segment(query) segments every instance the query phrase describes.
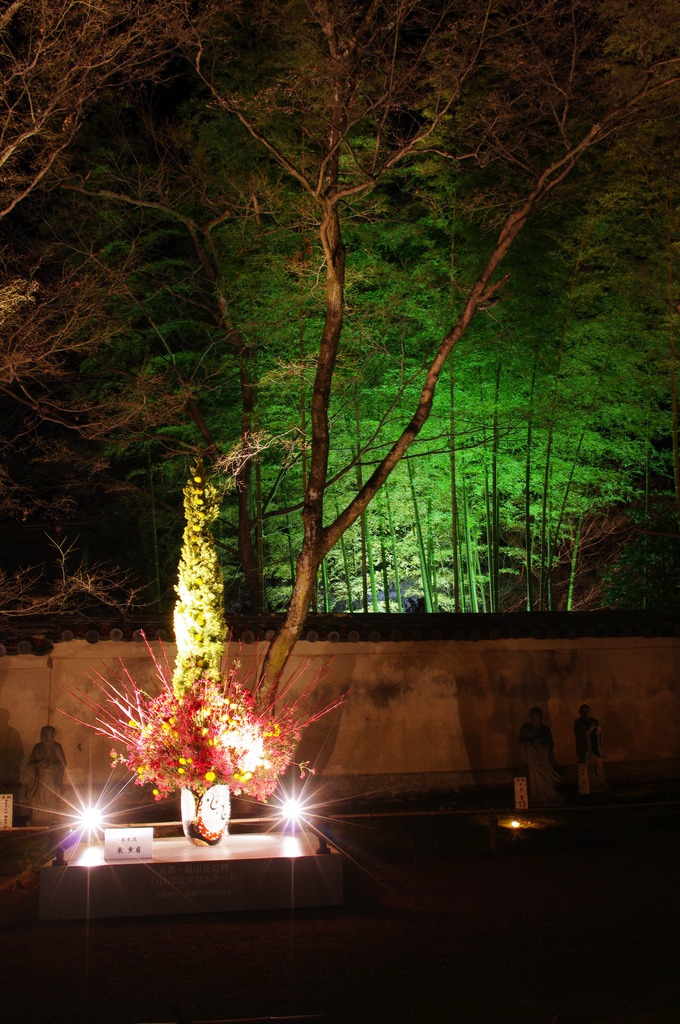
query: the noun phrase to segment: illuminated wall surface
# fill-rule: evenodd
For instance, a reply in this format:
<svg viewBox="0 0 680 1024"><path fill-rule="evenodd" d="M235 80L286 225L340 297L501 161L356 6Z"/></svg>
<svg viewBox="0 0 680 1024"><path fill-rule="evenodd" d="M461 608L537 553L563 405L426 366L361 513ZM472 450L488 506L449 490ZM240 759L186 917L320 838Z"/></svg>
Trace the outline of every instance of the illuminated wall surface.
<svg viewBox="0 0 680 1024"><path fill-rule="evenodd" d="M313 782L330 796L377 791L415 791L509 782L520 765L516 738L532 704L541 706L554 735L556 759L576 778L573 724L581 704L588 701L603 727L607 774L612 780L663 779L680 776L680 638L582 638L575 640L424 641L417 643L298 643L293 661L310 659L311 671L330 661L330 670L317 696L322 700L350 688L345 705L313 725L303 739L299 758L317 763ZM22 769L44 723L55 724L74 786L102 785L109 775L111 741L96 736L55 709L82 716L82 709L69 691L89 688L88 671L113 672L122 658L141 686L153 684L153 668L141 645L106 642L95 648L83 641L57 644L49 657L7 656L0 661L0 704L9 715L2 737L13 734L22 747ZM126 799L138 799L140 792L128 787ZM254 645L245 649L245 659L254 653Z"/></svg>

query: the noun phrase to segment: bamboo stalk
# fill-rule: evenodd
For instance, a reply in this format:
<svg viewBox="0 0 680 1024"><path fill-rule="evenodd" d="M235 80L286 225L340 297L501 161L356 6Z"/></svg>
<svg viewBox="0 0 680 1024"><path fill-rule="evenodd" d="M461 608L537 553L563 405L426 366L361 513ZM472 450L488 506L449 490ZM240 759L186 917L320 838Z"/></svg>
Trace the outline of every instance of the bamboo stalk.
<svg viewBox="0 0 680 1024"><path fill-rule="evenodd" d="M490 574L489 589L491 612L500 612L500 583L499 514L498 473L499 425L498 407L501 371L501 363L498 359L496 370L493 422L492 453L491 536L491 548L492 560L489 568Z"/></svg>
<svg viewBox="0 0 680 1024"><path fill-rule="evenodd" d="M340 538L341 549L348 600L348 610L351 612L354 608L354 602L352 590L352 575L350 572L349 562L345 537L343 533ZM339 515L339 509L337 499L336 502L336 515Z"/></svg>
<svg viewBox="0 0 680 1024"><path fill-rule="evenodd" d="M454 612L460 612L461 608L458 521L457 487L456 478L456 452L454 370L454 351L449 357L449 397L450 401L449 414L450 462L451 506L451 518L454 592ZM449 309L450 319L454 319L456 293L455 285L456 271L456 238L457 192L454 190L451 227Z"/></svg>
<svg viewBox="0 0 680 1024"><path fill-rule="evenodd" d="M390 613L389 582L387 560L387 554L385 546L384 529L381 520L381 526L379 538L380 542L381 560L384 594L384 604L386 613Z"/></svg>
<svg viewBox="0 0 680 1024"><path fill-rule="evenodd" d="M428 498L428 514L427 521L428 527L427 558L431 595L433 610L435 613L439 611L438 588L434 537L432 530L432 505L431 498Z"/></svg>
<svg viewBox="0 0 680 1024"><path fill-rule="evenodd" d="M565 518L568 500L570 495L580 453L585 437L586 431L585 426L582 431L572 460L569 475L564 490L562 501L555 526L552 532L552 541L548 556L548 576L550 583L549 591L550 595L550 604L552 608L552 573L556 558L557 547Z"/></svg>
<svg viewBox="0 0 680 1024"><path fill-rule="evenodd" d="M413 466L411 460L407 460L407 467L414 513L414 520L421 572L425 609L429 613L433 611L429 577L418 502L415 487Z"/></svg>
<svg viewBox="0 0 680 1024"><path fill-rule="evenodd" d="M363 612L368 612L368 558L367 545L366 514L365 510L360 515L361 556ZM358 387L359 383L355 382L355 438L357 457L356 471L357 489L359 492L363 486L362 471L359 402Z"/></svg>
<svg viewBox="0 0 680 1024"><path fill-rule="evenodd" d="M288 512L285 518L286 526L285 530L286 534L287 542L291 587L294 585L296 568L295 565L295 556L293 544L292 533L291 518ZM287 507L288 503L286 493L285 476L281 484L284 503Z"/></svg>
<svg viewBox="0 0 680 1024"><path fill-rule="evenodd" d="M470 531L468 501L467 496L467 489L465 479L465 475L463 472L462 479L463 520L466 550L466 564L468 580L468 591L470 599L470 605L472 613L477 613L479 609L477 597L477 589L474 569Z"/></svg>
<svg viewBox="0 0 680 1024"><path fill-rule="evenodd" d="M527 611L531 613L533 609L532 590L532 561L533 533L531 519L531 466L535 387L537 371L537 360L534 354L529 399L529 406L527 428L527 442L525 466L525 494L524 498L525 516L525 542Z"/></svg>
<svg viewBox="0 0 680 1024"><path fill-rule="evenodd" d="M401 615L403 612L403 606L401 590L401 584L396 544L396 537L389 494L389 485L384 488L384 492L388 517L388 524L390 532L391 548L395 581L396 595L398 611Z"/></svg>
<svg viewBox="0 0 680 1024"><path fill-rule="evenodd" d="M493 559L493 536L490 489L489 482L488 449L486 431L482 426L484 470L484 497L485 519L486 553L488 573L488 585L490 590ZM481 579L479 579L483 611L486 612L486 597ZM477 567L479 572L479 549L477 549Z"/></svg>
<svg viewBox="0 0 680 1024"><path fill-rule="evenodd" d="M671 208L670 197L666 196L667 210L667 246L668 250L667 267L667 289L669 310L668 319L671 389L671 438L676 512L678 521L678 526L680 529L680 451L678 377L676 342L676 318L680 310L680 304L677 299L673 268L673 239L670 232L671 214Z"/></svg>
<svg viewBox="0 0 680 1024"><path fill-rule="evenodd" d="M567 597L566 610L571 612L572 608L575 581L578 559L579 549L584 517L582 512L579 518L572 553L570 564L570 574L568 592Z"/></svg>
<svg viewBox="0 0 680 1024"><path fill-rule="evenodd" d="M266 612L266 591L264 577L264 532L262 498L261 459L258 451L254 457L255 479L255 537L257 581L257 598L254 610L257 614ZM254 353L253 370L254 383L253 388L253 427L256 433L259 426L258 399L258 387L257 348Z"/></svg>
<svg viewBox="0 0 680 1024"><path fill-rule="evenodd" d="M449 424L450 452L451 517L454 593L454 611L459 613L461 609L460 588L459 544L457 489L456 476L456 442L454 404L454 383L453 354L449 363L449 395L450 401Z"/></svg>
<svg viewBox="0 0 680 1024"><path fill-rule="evenodd" d="M325 614L329 614L331 610L330 603L330 594L329 581L327 569L327 559L323 558L321 565L321 572L323 592L323 605Z"/></svg>
<svg viewBox="0 0 680 1024"><path fill-rule="evenodd" d="M370 586L372 611L377 613L380 609L378 599L375 566L375 562L373 552L373 546L371 530L365 529L366 549L366 554ZM366 518L368 513L364 513L363 516L367 527Z"/></svg>

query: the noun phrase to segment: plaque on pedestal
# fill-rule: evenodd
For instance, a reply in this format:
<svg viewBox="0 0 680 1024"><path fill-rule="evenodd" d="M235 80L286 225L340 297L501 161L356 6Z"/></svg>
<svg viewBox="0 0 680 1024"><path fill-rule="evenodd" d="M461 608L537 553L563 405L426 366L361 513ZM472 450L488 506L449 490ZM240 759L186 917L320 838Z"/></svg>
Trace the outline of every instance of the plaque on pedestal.
<svg viewBox="0 0 680 1024"><path fill-rule="evenodd" d="M153 832L153 827L135 827L124 829L106 829L104 843L104 858L107 862L133 860L152 860Z"/></svg>

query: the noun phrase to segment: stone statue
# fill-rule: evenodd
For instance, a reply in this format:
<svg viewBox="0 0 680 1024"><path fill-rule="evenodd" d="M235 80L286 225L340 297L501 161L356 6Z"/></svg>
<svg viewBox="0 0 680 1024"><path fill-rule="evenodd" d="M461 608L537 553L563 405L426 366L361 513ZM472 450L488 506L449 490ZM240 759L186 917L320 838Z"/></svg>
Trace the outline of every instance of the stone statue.
<svg viewBox="0 0 680 1024"><path fill-rule="evenodd" d="M522 725L518 738L523 760L528 769L528 778L529 800L531 806L549 806L563 803L554 786L563 780L554 760L554 743L551 730L543 724L541 708L534 707L529 710L530 720Z"/></svg>
<svg viewBox="0 0 680 1024"><path fill-rule="evenodd" d="M39 743L34 746L28 761L28 766L32 776L27 793L31 806L31 821L34 826L49 826L56 822L61 812L63 781L66 764L63 748L55 739L55 729L51 726L44 726L41 730Z"/></svg>
<svg viewBox="0 0 680 1024"><path fill-rule="evenodd" d="M19 733L9 724L10 716L8 709L0 707L0 792L18 792L21 780L21 764L23 756L23 747Z"/></svg>
<svg viewBox="0 0 680 1024"><path fill-rule="evenodd" d="M601 727L597 719L591 716L591 707L584 703L579 709L579 717L575 720L574 725L576 752L578 763L587 765L590 792L601 792L607 788L604 776Z"/></svg>

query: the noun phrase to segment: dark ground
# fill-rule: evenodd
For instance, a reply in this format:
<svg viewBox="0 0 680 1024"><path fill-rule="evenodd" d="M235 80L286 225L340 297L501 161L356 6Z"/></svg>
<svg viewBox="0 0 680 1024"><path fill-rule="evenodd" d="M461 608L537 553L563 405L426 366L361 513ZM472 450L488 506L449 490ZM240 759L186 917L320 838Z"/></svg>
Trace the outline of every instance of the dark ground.
<svg viewBox="0 0 680 1024"><path fill-rule="evenodd" d="M136 1024L140 1022L188 1022L304 1016L330 1024L385 1022L424 1024L661 1024L680 1021L679 793L666 792L610 793L603 806L532 815L520 831L504 827L513 814L501 813L497 853L490 852L486 816L422 813L438 807L409 806L410 814L342 819L333 828L334 840L346 854L344 907L332 909L54 923L38 923L35 873L9 874L27 866L43 839L32 835L32 853L16 833L0 833L0 927L0 1024Z"/></svg>

